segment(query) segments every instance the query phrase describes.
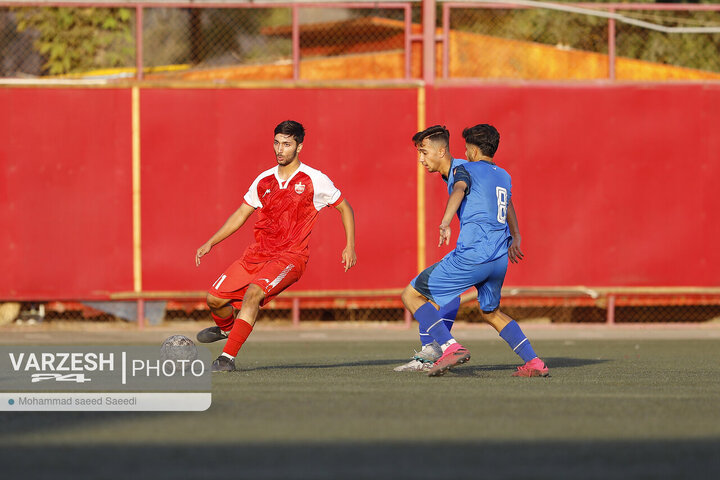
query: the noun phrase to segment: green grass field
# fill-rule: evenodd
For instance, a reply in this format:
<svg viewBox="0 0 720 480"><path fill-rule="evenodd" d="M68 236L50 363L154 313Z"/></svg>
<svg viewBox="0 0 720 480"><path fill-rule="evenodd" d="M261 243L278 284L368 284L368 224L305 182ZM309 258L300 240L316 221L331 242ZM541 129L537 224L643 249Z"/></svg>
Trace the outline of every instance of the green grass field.
<svg viewBox="0 0 720 480"><path fill-rule="evenodd" d="M181 413L5 413L0 416L3 478L227 478L278 479L483 478L611 479L620 478L720 478L720 330L690 335L652 335L640 330L608 336L578 335L579 329L527 332L551 369L551 378L514 378L510 376L518 360L501 340L483 330L459 328L457 335L473 353L471 361L442 378L429 378L421 373L394 373L391 368L406 361L416 342L411 331L368 328L336 330L258 330L238 356L239 372L213 375L213 405L207 412ZM85 343L124 343L146 338L151 344L168 332L149 330L142 334L88 334ZM73 334L49 335L53 342L72 343ZM18 343L17 333L4 331L2 343ZM214 355L222 346L213 344Z"/></svg>

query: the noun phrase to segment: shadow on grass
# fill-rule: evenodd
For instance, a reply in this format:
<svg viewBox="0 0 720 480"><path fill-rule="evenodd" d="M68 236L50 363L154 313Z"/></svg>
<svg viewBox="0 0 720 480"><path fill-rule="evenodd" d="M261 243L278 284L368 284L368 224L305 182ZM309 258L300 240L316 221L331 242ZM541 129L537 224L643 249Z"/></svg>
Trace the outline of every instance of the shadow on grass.
<svg viewBox="0 0 720 480"><path fill-rule="evenodd" d="M698 440L608 441L503 442L481 441L469 443L445 443L438 445L410 442L389 443L326 442L301 445L287 442L261 445L236 444L171 446L147 444L104 446L63 446L3 447L3 478L62 479L108 479L147 478L152 480L209 478L260 479L393 479L480 478L507 479L524 478L562 480L567 479L645 479L668 478L679 479L716 478L720 477L720 438Z"/></svg>
<svg viewBox="0 0 720 480"><path fill-rule="evenodd" d="M397 365L407 362L407 359L401 360L363 360L359 361L335 363L321 364L302 363L296 364L265 365L257 367L241 365L238 367L240 371L245 372L269 370L282 370L305 369L321 369L332 368L351 367Z"/></svg>
<svg viewBox="0 0 720 480"><path fill-rule="evenodd" d="M487 371L506 371L513 372L521 363L512 364L480 365L474 364L472 358L469 363L452 369L450 372L456 376L475 376ZM610 360L604 359L587 359L560 357L547 357L543 359L550 370L551 377L554 368L574 368L608 362Z"/></svg>
<svg viewBox="0 0 720 480"><path fill-rule="evenodd" d="M367 360L337 363L317 364L306 363L285 365L243 366L239 366L239 371L244 372L271 370L317 369L337 368L348 367L360 367L392 365L396 366L407 362L409 360L405 359L379 360ZM545 361L549 368L571 368L597 364L610 361L606 359L589 359L558 357L547 357ZM520 363L514 364L497 364L493 365L473 364L472 359L469 364L459 367L452 371L459 374L463 371L465 375L486 371L514 370Z"/></svg>

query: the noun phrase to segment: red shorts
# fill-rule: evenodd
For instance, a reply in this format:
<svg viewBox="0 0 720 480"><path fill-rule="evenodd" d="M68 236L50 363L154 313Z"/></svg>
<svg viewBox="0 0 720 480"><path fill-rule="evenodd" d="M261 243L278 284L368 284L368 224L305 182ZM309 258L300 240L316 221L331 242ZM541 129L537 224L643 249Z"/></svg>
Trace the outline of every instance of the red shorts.
<svg viewBox="0 0 720 480"><path fill-rule="evenodd" d="M233 299L230 303L234 308L241 309L242 299L250 284L258 285L265 292L265 298L261 301L261 306L266 304L281 292L297 281L302 275L306 266L306 259L293 255L286 255L267 261L256 263L247 261L244 257L236 261L217 279L209 290L210 294L216 297L226 299Z"/></svg>

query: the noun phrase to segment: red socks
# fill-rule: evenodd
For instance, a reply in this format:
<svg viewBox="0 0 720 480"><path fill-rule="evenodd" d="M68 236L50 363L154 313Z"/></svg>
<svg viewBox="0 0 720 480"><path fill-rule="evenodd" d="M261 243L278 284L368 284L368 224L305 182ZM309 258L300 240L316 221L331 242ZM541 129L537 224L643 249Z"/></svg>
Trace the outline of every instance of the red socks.
<svg viewBox="0 0 720 480"><path fill-rule="evenodd" d="M232 314L226 318L222 318L216 315L215 313L211 312L211 315L216 324L221 330L226 332L232 329L234 323L234 319Z"/></svg>
<svg viewBox="0 0 720 480"><path fill-rule="evenodd" d="M241 319L237 319L240 321L235 322L230 333L226 344L222 352L234 357L237 355L241 347L252 331L253 326Z"/></svg>

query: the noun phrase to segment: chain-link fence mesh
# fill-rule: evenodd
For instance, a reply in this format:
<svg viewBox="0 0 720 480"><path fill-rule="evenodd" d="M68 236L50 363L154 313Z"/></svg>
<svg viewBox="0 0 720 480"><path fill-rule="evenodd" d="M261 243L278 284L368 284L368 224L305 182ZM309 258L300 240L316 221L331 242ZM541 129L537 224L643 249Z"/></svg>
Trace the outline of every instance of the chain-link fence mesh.
<svg viewBox="0 0 720 480"><path fill-rule="evenodd" d="M603 71L598 72L597 67L589 62L581 66L581 61L586 59L601 60L608 53L608 22L604 19L571 13L531 9L454 8L449 10L449 76L470 78L531 79L576 79L602 77L607 78L607 60L599 65Z"/></svg>
<svg viewBox="0 0 720 480"><path fill-rule="evenodd" d="M449 77L516 79L572 80L613 78L626 80L720 79L720 33L697 33L689 34L660 32L614 20L615 34L611 37L610 21L606 18L582 14L536 8L518 9L473 7L465 8L449 8ZM720 11L664 11L625 10L616 12L626 17L668 27L720 27ZM611 52L615 57L611 67Z"/></svg>
<svg viewBox="0 0 720 480"><path fill-rule="evenodd" d="M695 75L700 75L704 72L715 74L709 78L720 78L720 33L696 34L668 34L618 22L616 28L617 57L644 62L645 68L657 64L675 67L675 76L669 78L693 78L694 73L686 70L696 70ZM642 20L670 27L720 27L720 11L674 11L642 12L618 11L618 13ZM667 67L668 75L673 75L672 69Z"/></svg>
<svg viewBox="0 0 720 480"><path fill-rule="evenodd" d="M596 298L572 296L536 297L505 297L501 304L502 311L520 322L551 324L604 324L609 322L609 308L612 308L612 322L618 324L663 323L697 323L720 322L720 295L620 295L602 296ZM25 302L18 304L11 318L4 314L4 323L16 322L22 324L63 321L134 322L137 317L136 302L130 301L102 302ZM401 324L408 318L399 299L348 299L301 300L296 306L299 322L381 322ZM208 308L201 300L187 301L145 301L145 318L152 326L170 321L181 321L207 323L212 321ZM292 324L294 314L292 302L281 298L260 309L257 321ZM458 322L483 323L482 317L475 301L471 299L462 304L457 316Z"/></svg>
<svg viewBox="0 0 720 480"><path fill-rule="evenodd" d="M144 10L143 27L143 64L147 67L177 66L204 69L234 65L271 64L281 59L290 59L292 55L291 39L265 34L266 29L291 24L291 10L287 8L195 8L187 9L165 8L149 8Z"/></svg>
<svg viewBox="0 0 720 480"><path fill-rule="evenodd" d="M103 69L120 69L132 67L135 63L135 15L133 9L121 8L39 7L0 7L0 77L43 77L70 74L81 74Z"/></svg>
<svg viewBox="0 0 720 480"><path fill-rule="evenodd" d="M62 75L101 76L111 78L134 76L139 53L147 78L190 81L235 80L290 80L294 78L322 80L365 79L399 79L420 76L422 60L420 41L408 42L407 34L419 36L421 15L419 2L383 7L381 3L351 8L302 4L297 9L298 43L293 42L293 9L251 5L223 8L168 8L142 7L142 29L137 36L137 8L0 6L0 77L46 77ZM595 16L540 8L491 8L482 4L463 5L438 3L438 75L454 78L553 80L613 78L625 80L720 79L720 33L667 33L625 23ZM675 10L624 9L616 12L626 17L668 27L720 27L720 10L711 5L709 11ZM138 39L142 44L142 52L137 51Z"/></svg>

